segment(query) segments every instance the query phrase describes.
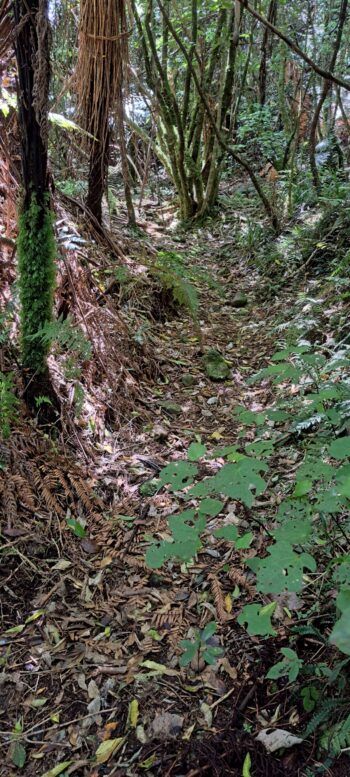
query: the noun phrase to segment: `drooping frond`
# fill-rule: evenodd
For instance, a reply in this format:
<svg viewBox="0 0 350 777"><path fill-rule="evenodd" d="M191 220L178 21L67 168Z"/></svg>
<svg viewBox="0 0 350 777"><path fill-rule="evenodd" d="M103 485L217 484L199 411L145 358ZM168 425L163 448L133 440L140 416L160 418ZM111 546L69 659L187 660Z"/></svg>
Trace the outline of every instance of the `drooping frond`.
<svg viewBox="0 0 350 777"><path fill-rule="evenodd" d="M12 35L13 27L13 21L11 13L11 7L10 0L0 0L0 59L3 59L7 54L11 44Z"/></svg>
<svg viewBox="0 0 350 777"><path fill-rule="evenodd" d="M76 73L76 86L78 95L79 109L80 116L86 130L96 137L99 136L101 125L101 110L108 114L114 107L120 94L123 71L123 64L127 58L127 37L125 7L125 0L81 0L80 7L79 42L79 55Z"/></svg>

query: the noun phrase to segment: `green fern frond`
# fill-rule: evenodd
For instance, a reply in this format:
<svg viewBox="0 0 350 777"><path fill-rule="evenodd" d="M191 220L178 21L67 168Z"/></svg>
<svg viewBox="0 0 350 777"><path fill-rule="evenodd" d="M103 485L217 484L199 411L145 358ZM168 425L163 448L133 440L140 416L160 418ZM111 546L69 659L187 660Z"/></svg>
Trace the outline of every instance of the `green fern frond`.
<svg viewBox="0 0 350 777"><path fill-rule="evenodd" d="M350 715L345 719L333 725L322 734L319 741L320 747L328 752L331 756L335 757L339 756L342 750L350 747Z"/></svg>
<svg viewBox="0 0 350 777"><path fill-rule="evenodd" d="M318 729L320 725L326 721L333 721L336 711L339 711L339 708L345 700L343 699L326 699L322 704L320 709L313 716L309 722L303 734L304 738L308 738L312 734Z"/></svg>

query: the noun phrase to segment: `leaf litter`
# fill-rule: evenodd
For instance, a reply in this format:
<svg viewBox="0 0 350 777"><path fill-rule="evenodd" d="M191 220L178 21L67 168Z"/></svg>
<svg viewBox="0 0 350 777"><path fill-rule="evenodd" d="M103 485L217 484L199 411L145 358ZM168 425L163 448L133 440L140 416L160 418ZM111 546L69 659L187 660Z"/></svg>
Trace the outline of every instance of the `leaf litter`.
<svg viewBox="0 0 350 777"><path fill-rule="evenodd" d="M191 567L178 566L152 571L145 566L144 555L150 537L169 538L167 517L178 510L176 488L185 484L180 469L176 470L173 492L163 488L156 475L166 465L180 464L189 448L193 467L204 476L220 470L222 462L202 460L206 445L231 446L242 430L233 409L240 404L257 415L273 402L274 389L269 380L260 388L246 384L248 375L266 366L273 351L272 325L279 323L294 300L285 293L267 306L259 298L260 278L239 259L220 254L221 231L204 227L183 241L191 244L191 262L198 262L222 284L219 292L200 283L200 337L188 314L152 323L150 346L160 370L142 375L143 356L132 388L134 419L129 407L114 429L109 415L101 413L101 401L96 394L98 428L89 438L85 421L61 454L22 418L9 441L1 443L1 460L8 462L6 478L0 473L2 491L8 506L2 527L2 616L0 642L0 737L6 767L0 767L0 775L15 773L53 777L77 773L85 776L153 774L157 775L242 774L254 753L254 777L290 774L301 764L302 741L282 726L294 727L300 718L287 693L276 699L268 697L261 678L275 660L288 628L288 613L298 608L297 596L261 598L266 607L256 617L249 634L240 626L240 606L251 601L252 585L241 561L252 553L250 546L232 549L222 530L251 529L249 511L231 494L209 512L218 537L202 548ZM197 649L186 667L180 665L181 640L189 644L215 620L219 631L211 637L217 656L212 666L206 665ZM276 641L259 640L259 617L272 617ZM289 478L290 464L275 458L280 480ZM297 746L289 757L273 758L277 749ZM267 733L272 711L278 708L273 736ZM264 524L270 506L261 495L261 513ZM254 525L256 542L264 545L258 522ZM159 240L171 246L172 237L159 232ZM88 471L85 452L92 453L93 469ZM247 430L246 442L256 442L256 432ZM90 287L89 305L95 304Z"/></svg>

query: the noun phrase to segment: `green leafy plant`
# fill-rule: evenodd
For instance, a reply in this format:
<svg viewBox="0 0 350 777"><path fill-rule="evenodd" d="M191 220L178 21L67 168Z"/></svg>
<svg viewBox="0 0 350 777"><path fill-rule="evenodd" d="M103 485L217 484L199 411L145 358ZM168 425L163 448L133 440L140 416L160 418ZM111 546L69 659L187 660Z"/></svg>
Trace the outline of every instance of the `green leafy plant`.
<svg viewBox="0 0 350 777"><path fill-rule="evenodd" d="M150 273L159 283L162 289L170 293L174 301L178 306L186 308L193 318L196 319L198 315L198 295L183 256L175 252L167 251L160 251L155 259L150 266Z"/></svg>
<svg viewBox="0 0 350 777"><path fill-rule="evenodd" d="M63 367L65 379L73 383L74 389L74 400L76 417L79 417L83 406L85 394L80 381L82 370L82 364L91 358L92 351L91 344L84 334L79 326L75 326L70 316L65 319L61 318L45 324L36 334L30 338L34 341L39 340L46 348L51 344L55 344L57 351L65 354L65 358ZM36 400L41 403L47 400L42 397Z"/></svg>
<svg viewBox="0 0 350 777"><path fill-rule="evenodd" d="M15 393L14 377L13 373L7 373L7 374L0 372L0 432L5 439L9 437L11 429L11 424L17 419L19 405L19 401Z"/></svg>
<svg viewBox="0 0 350 777"><path fill-rule="evenodd" d="M282 648L281 653L284 657L284 659L271 667L266 676L269 679L278 679L285 676L288 677L289 682L293 682L296 680L303 665L303 659L299 659L297 653L290 648Z"/></svg>
<svg viewBox="0 0 350 777"><path fill-rule="evenodd" d="M19 769L23 769L27 757L25 748L22 741L23 726L20 720L17 720L11 735L10 754L11 759L13 764Z"/></svg>
<svg viewBox="0 0 350 777"><path fill-rule="evenodd" d="M224 652L222 648L213 643L213 637L217 630L217 625L215 621L207 624L202 631L197 631L192 639L181 640L180 645L184 652L179 661L180 665L184 667L191 663L191 662L195 657L202 658L206 664L211 665L215 664L218 658L222 656Z"/></svg>

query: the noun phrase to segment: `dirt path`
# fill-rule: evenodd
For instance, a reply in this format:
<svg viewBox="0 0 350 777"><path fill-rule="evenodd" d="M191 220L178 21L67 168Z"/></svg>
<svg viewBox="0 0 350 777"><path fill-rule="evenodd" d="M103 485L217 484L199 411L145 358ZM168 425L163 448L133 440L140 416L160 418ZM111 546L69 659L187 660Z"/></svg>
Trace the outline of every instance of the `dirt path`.
<svg viewBox="0 0 350 777"><path fill-rule="evenodd" d="M236 623L237 608L233 594L239 585L249 602L249 585L244 578L240 555L222 545L206 546L189 570L174 564L155 573L145 567L144 551L151 536L167 536L166 516L177 509L176 499L165 490L155 493L150 482L167 462L185 458L189 444L199 438L210 446L236 443L239 432L233 409L240 403L258 412L269 400L269 388L252 390L245 378L265 364L274 349L270 325L281 316L282 302L260 302L260 281L222 234L203 229L179 244L166 235L167 250L190 251L194 267L202 267L221 284L215 289L194 277L199 288L201 337L187 313L153 326L150 335L161 376L145 388L146 421L141 424L138 412L117 433L109 432L97 449L97 465L93 482L79 483L68 454L55 459L63 483L73 483L83 503L93 503L90 487L101 489L118 506L119 518L111 518L103 509L91 507L90 532L80 539L65 530L65 522L76 517L62 508L56 518L54 501L51 514L36 513L33 530L29 533L28 523L4 534L3 554L0 731L5 766L0 766L0 777L17 774L41 775L60 762L63 769L49 772L49 776L77 774L86 777L149 775L194 777L203 774L240 776L249 752L254 777L296 774L308 753L294 749L277 762L255 739L258 713L268 718L277 701L267 697L261 681L267 668L274 662L275 645L252 638ZM187 670L179 668L179 641L214 619L218 624L218 644L224 645L224 657L213 667L192 662ZM203 354L213 349L220 352L228 367L228 380L215 381L206 376ZM23 456L23 489L26 477L35 478L30 463L36 441L19 428L15 437ZM288 699L280 698L279 721L288 723ZM233 299L237 291L247 295L247 305L234 308ZM52 471L45 482L48 489L55 476ZM30 500L23 490L23 503Z"/></svg>

